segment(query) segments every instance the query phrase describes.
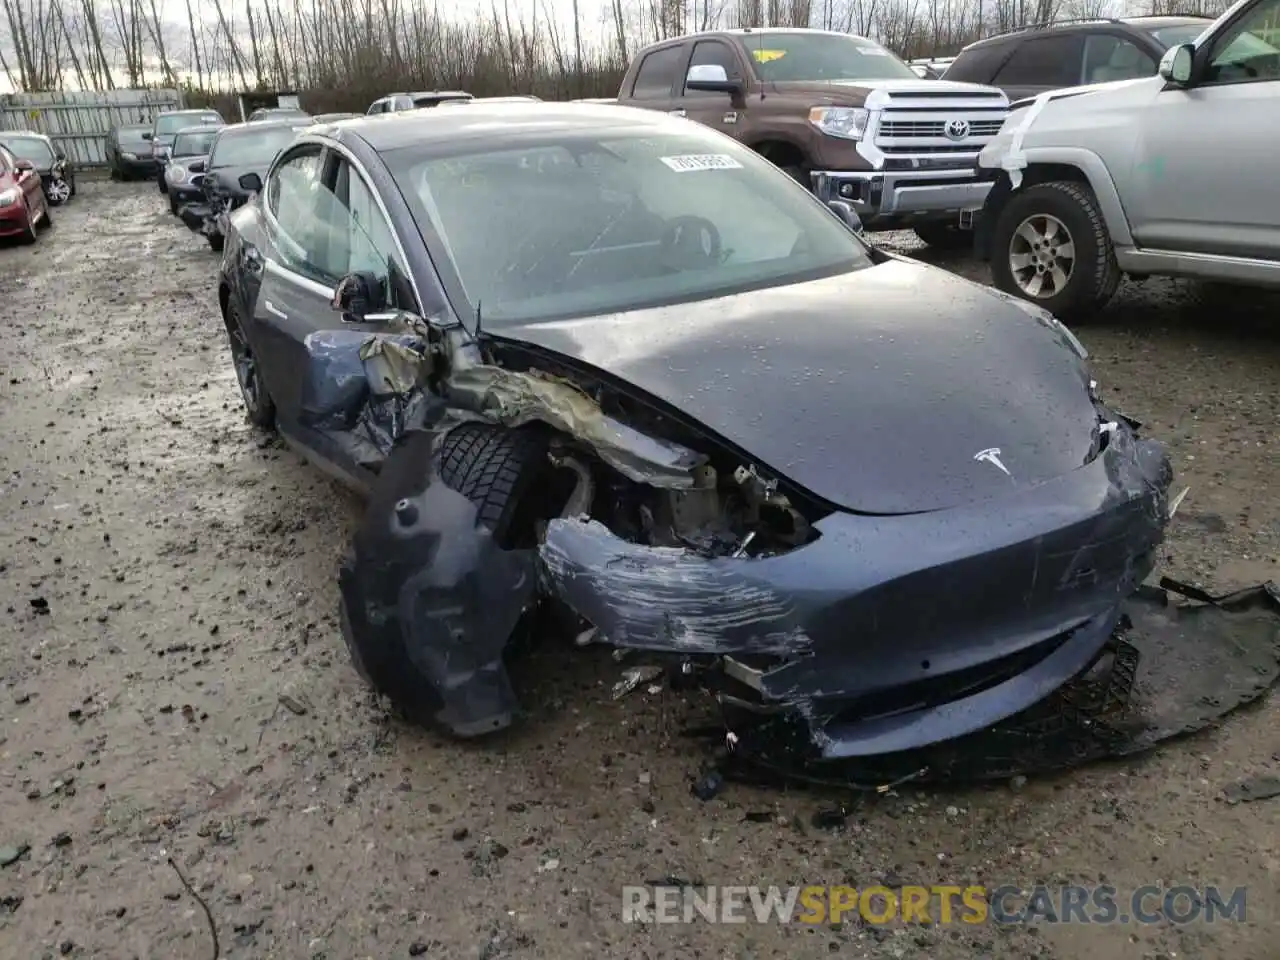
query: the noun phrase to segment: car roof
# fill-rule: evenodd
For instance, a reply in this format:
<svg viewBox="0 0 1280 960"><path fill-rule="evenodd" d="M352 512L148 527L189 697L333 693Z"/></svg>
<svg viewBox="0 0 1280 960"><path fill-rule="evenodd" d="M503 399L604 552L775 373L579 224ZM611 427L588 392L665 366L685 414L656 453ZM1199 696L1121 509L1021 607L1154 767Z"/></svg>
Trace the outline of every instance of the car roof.
<svg viewBox="0 0 1280 960"><path fill-rule="evenodd" d="M158 113L156 117L187 114L196 115L206 115L218 113L213 107L207 108L191 108L176 110L163 110Z"/></svg>
<svg viewBox="0 0 1280 960"><path fill-rule="evenodd" d="M258 133L262 131L283 128L304 129L309 125L300 122L298 118L229 124L216 128L219 137L247 132Z"/></svg>
<svg viewBox="0 0 1280 960"><path fill-rule="evenodd" d="M499 142L519 139L522 134L533 132L553 134L597 130L603 127L642 129L667 126L677 123L660 112L637 108L596 104L533 101L511 102L473 101L468 110L427 110L365 116L343 122L325 133L340 141L352 136L359 137L377 152L386 152L434 138L486 138ZM688 129L682 122L679 129Z"/></svg>
<svg viewBox="0 0 1280 960"><path fill-rule="evenodd" d="M179 129L174 136L182 136L187 134L206 133L216 133L226 128L226 125L220 125L205 124L186 127Z"/></svg>
<svg viewBox="0 0 1280 960"><path fill-rule="evenodd" d="M15 138L31 138L52 142L48 136L37 131L23 130L0 130L0 140Z"/></svg>
<svg viewBox="0 0 1280 960"><path fill-rule="evenodd" d="M1091 29L1120 26L1126 26L1143 31L1156 28L1198 24L1209 25L1214 22L1213 18L1194 15L1154 15L1148 16L1113 18L1093 18L1071 19L1039 25L1030 25L976 41L964 47L962 52L1003 43L1014 37L1028 37L1050 32L1069 31L1087 31Z"/></svg>

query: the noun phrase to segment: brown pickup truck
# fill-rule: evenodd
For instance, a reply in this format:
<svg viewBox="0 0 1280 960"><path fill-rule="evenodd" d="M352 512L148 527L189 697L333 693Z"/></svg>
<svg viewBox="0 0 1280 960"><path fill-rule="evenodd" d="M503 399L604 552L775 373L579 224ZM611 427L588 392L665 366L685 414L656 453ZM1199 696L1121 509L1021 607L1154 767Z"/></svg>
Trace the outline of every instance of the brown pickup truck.
<svg viewBox="0 0 1280 960"><path fill-rule="evenodd" d="M705 32L659 42L640 50L624 76L617 100L620 105L666 111L714 127L767 157L826 200L843 199L852 205L868 229L914 228L923 241L940 245L966 244L973 212L981 208L991 182L976 173L977 154L1000 128L1008 112L1008 99L997 89L976 84L920 79L905 63L876 42L853 35L816 30L759 28Z"/></svg>

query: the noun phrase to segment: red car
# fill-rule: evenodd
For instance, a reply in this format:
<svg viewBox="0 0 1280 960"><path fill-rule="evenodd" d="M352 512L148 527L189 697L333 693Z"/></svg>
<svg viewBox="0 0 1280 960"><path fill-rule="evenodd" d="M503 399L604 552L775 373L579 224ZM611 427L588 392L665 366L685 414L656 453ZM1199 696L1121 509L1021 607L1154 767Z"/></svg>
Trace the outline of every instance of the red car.
<svg viewBox="0 0 1280 960"><path fill-rule="evenodd" d="M30 161L18 159L7 149L0 147L0 237L21 236L28 242L34 242L37 238L37 225L46 226L51 224L49 206L43 191L39 174Z"/></svg>

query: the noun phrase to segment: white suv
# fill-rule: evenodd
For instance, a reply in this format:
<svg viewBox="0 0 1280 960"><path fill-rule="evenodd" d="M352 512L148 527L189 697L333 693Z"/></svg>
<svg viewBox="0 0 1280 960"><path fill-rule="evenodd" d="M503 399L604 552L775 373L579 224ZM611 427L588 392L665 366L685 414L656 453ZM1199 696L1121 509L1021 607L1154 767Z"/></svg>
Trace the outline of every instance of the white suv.
<svg viewBox="0 0 1280 960"><path fill-rule="evenodd" d="M1280 139L1280 0L1240 0L1193 43L1168 49L1154 77L1059 90L1015 103L999 134L980 152L979 173L994 181L976 228L978 252L990 260L994 282L1001 290L1039 304L1061 318L1079 320L1100 309L1111 298L1123 274L1184 276L1261 286L1280 286L1280 191L1274 184Z"/></svg>

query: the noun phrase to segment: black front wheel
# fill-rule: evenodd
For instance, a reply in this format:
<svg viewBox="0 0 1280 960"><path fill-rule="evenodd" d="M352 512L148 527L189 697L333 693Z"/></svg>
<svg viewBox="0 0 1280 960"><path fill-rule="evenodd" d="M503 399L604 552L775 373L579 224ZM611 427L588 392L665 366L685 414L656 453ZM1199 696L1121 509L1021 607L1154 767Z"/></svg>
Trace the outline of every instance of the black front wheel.
<svg viewBox="0 0 1280 960"><path fill-rule="evenodd" d="M228 333L232 358L238 383L249 421L257 427L269 430L275 426L276 409L263 380L259 364L242 326L238 309L233 302L228 302L225 320Z"/></svg>
<svg viewBox="0 0 1280 960"><path fill-rule="evenodd" d="M1110 300L1122 279L1110 235L1094 194L1087 185L1072 181L1055 181L1034 185L1014 194L1005 205L994 226L991 239L991 271L996 288L1042 306L1059 318L1079 322L1095 314Z"/></svg>
<svg viewBox="0 0 1280 960"><path fill-rule="evenodd" d="M224 248L224 238L222 234L218 233L208 235L207 239L212 250L217 253L221 253Z"/></svg>

